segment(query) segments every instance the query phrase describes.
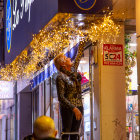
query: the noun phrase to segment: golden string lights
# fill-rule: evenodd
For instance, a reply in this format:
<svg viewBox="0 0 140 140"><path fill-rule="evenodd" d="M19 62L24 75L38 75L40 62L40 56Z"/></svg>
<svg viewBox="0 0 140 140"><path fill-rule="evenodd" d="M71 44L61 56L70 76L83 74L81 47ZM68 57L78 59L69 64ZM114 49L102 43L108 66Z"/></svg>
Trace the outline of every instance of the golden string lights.
<svg viewBox="0 0 140 140"><path fill-rule="evenodd" d="M70 18L66 20L61 22L59 21L55 23L48 26L44 27L44 29L40 30L38 34L34 35L33 34L33 39L31 43L30 44L30 48L31 52L32 53L28 54L28 50L24 50L13 62L5 67L0 69L0 79L2 80L9 81L13 81L18 80L22 78L29 79L33 78L33 75L38 71L45 65L48 60L46 54L49 49L49 55L53 54L53 56L54 56L63 51L63 49L69 46L71 42L72 41L78 38L79 38L79 42L81 40L88 40L90 39L93 43L97 40L99 40L102 44L103 42L103 36L107 35L107 37L106 41L110 41L108 40L113 37L114 38L114 42L112 43L115 43L115 38L119 35L121 27L112 20L110 15L105 17L99 20L98 19L98 23L90 22L87 24L84 22L86 22L87 19L80 21L86 24L79 25L77 26L71 16Z"/></svg>
<svg viewBox="0 0 140 140"><path fill-rule="evenodd" d="M114 23L114 21L110 18L112 17L108 16L106 18L106 15L103 19L103 22L96 25L94 22L93 25L92 25L90 30L89 31L90 38L94 43L96 40L100 40L100 43L103 43L103 36L106 36L106 40L108 43L110 38L111 38L115 39L113 41L114 44L116 41L116 36L117 38L120 32L121 26Z"/></svg>

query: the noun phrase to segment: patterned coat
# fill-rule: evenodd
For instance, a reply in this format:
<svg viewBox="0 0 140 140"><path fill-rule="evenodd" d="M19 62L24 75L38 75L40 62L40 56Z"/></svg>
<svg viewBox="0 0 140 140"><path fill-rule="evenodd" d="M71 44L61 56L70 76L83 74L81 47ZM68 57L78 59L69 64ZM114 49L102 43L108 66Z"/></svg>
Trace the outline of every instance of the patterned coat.
<svg viewBox="0 0 140 140"><path fill-rule="evenodd" d="M60 108L61 106L71 109L69 110L73 110L74 107L78 107L82 106L82 102L81 93L82 92L78 93L77 92L76 82L73 79L72 81L69 75L69 72L64 70L63 73L61 71L58 75L56 79L56 83L57 89L58 99L60 103ZM81 76L77 71L77 69L79 65L79 63L84 51L84 43L80 43L78 50L78 53L75 59L72 67L71 68L71 73L77 73L77 81L79 82L80 86L81 89Z"/></svg>

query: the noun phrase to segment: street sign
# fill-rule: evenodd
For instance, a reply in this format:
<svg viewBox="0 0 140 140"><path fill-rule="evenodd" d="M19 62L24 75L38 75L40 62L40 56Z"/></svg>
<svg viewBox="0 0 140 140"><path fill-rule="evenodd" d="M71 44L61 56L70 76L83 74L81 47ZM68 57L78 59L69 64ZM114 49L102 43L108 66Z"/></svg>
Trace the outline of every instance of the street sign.
<svg viewBox="0 0 140 140"><path fill-rule="evenodd" d="M103 65L120 66L123 66L123 45L115 44L104 44L103 47Z"/></svg>

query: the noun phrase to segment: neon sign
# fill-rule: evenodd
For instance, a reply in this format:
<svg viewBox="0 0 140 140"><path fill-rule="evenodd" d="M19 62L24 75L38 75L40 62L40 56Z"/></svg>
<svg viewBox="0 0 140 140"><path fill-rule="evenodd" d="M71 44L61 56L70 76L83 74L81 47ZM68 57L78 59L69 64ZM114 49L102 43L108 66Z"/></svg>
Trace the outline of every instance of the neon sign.
<svg viewBox="0 0 140 140"><path fill-rule="evenodd" d="M96 1L97 0L74 0L76 4L80 9L85 10L89 10L95 5Z"/></svg>

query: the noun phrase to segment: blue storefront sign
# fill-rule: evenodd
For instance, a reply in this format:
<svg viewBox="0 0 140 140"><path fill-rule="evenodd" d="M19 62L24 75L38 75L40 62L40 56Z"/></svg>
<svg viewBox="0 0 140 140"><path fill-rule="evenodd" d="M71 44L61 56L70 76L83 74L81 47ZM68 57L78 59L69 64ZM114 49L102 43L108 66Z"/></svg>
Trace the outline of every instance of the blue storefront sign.
<svg viewBox="0 0 140 140"><path fill-rule="evenodd" d="M4 29L4 33L5 37L4 41L5 53L5 64L8 64L15 60L16 57L29 45L33 38L32 35L34 34L38 34L41 29L58 13L67 13L88 14L96 14L99 10L100 12L103 7L110 7L110 11L112 8L112 0L40 0L4 0L4 25L6 25Z"/></svg>
<svg viewBox="0 0 140 140"><path fill-rule="evenodd" d="M38 34L41 29L58 13L58 0L4 0L4 25L7 25L5 26L4 27L4 35L5 60L5 64L9 64L14 61L17 56L29 45L33 38L32 35L34 34Z"/></svg>
<svg viewBox="0 0 140 140"><path fill-rule="evenodd" d="M10 53L11 46L12 32L12 13L11 4L11 0L7 0L6 7L6 44L8 53Z"/></svg>
<svg viewBox="0 0 140 140"><path fill-rule="evenodd" d="M113 7L112 4L113 6L113 1L111 0L58 0L59 2L59 8L58 6L59 12L65 13L69 13L84 14L97 14L95 13L102 14L103 12L103 10L100 10L106 7L107 8L108 8L108 6L111 11Z"/></svg>

